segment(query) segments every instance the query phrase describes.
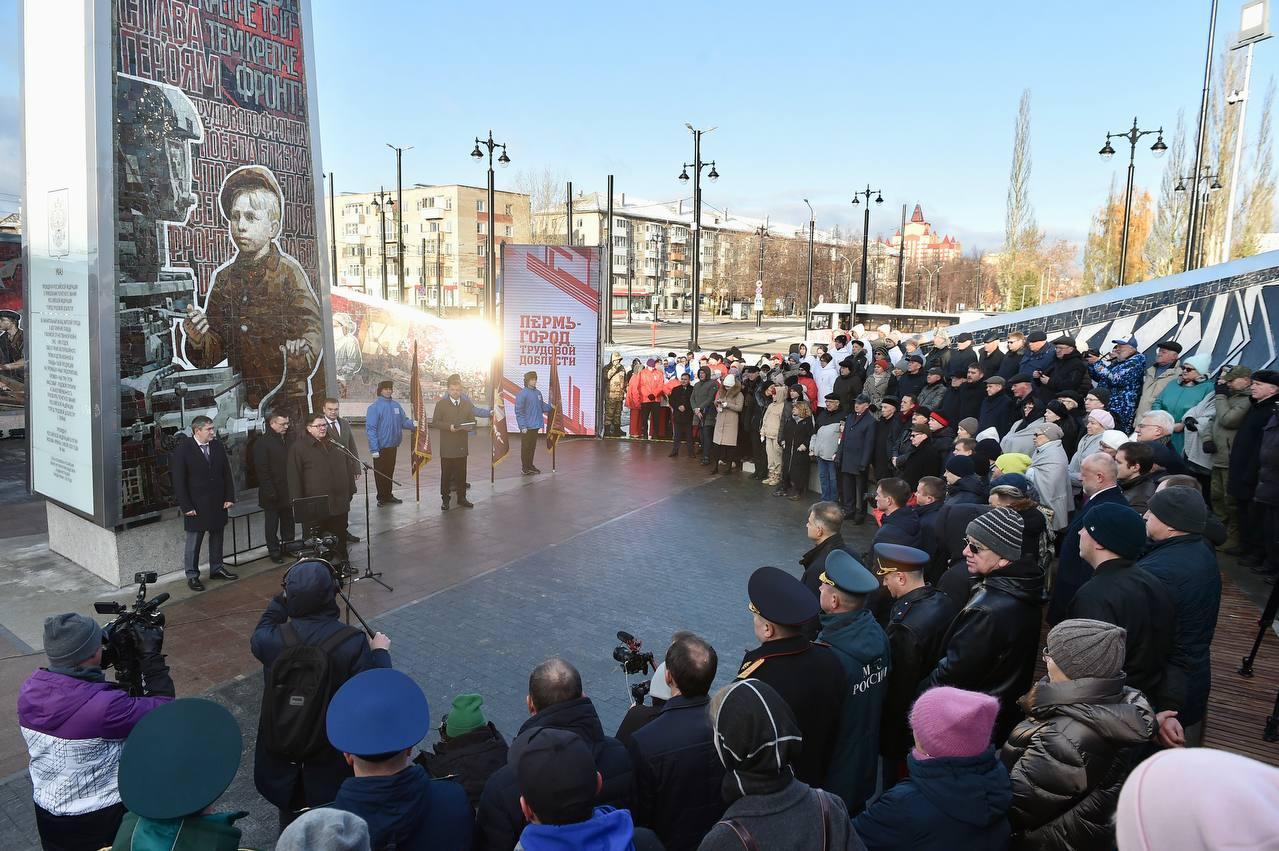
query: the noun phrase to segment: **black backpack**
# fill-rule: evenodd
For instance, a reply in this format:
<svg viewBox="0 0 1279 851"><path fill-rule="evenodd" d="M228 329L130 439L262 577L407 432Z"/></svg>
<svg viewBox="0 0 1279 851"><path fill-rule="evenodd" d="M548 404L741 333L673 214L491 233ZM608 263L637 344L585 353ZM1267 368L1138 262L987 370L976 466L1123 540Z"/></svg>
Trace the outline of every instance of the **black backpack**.
<svg viewBox="0 0 1279 851"><path fill-rule="evenodd" d="M353 635L360 635L360 630L345 625L318 645L303 644L292 623L285 622L280 629L285 648L273 664L264 692L260 717L259 738L268 751L291 762L302 762L317 755L329 746L324 723L329 702L340 683L335 681L330 654Z"/></svg>

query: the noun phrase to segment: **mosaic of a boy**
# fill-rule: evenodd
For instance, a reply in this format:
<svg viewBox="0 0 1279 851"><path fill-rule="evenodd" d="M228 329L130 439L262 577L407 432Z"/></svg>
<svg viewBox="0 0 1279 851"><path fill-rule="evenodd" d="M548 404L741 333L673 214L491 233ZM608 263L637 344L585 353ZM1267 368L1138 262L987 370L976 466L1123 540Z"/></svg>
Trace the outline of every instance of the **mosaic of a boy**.
<svg viewBox="0 0 1279 851"><path fill-rule="evenodd" d="M218 201L237 252L234 258L215 271L203 309L189 306L183 325L186 357L196 368L211 368L226 360L244 381L246 402L255 408L270 394L270 407L279 408L286 400L308 410L307 400L320 389L310 387L323 353L323 325L319 301L300 265L277 245L282 223L282 192L271 171L258 166L241 166L226 177Z"/></svg>

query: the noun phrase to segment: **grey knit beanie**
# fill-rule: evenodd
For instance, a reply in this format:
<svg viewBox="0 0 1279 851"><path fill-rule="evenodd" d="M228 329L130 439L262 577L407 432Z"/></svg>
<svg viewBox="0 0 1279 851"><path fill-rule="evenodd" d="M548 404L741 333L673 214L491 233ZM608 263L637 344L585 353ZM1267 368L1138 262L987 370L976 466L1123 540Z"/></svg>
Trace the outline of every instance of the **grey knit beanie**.
<svg viewBox="0 0 1279 851"><path fill-rule="evenodd" d="M998 507L973 519L966 528L966 535L973 540L989 548L1002 558L1014 561L1021 557L1024 523L1020 515L1011 508Z"/></svg>
<svg viewBox="0 0 1279 851"><path fill-rule="evenodd" d="M370 851L370 837L367 823L361 818L349 812L327 807L321 807L305 812L281 833L275 847L279 851L315 851L320 848L326 851Z"/></svg>
<svg viewBox="0 0 1279 851"><path fill-rule="evenodd" d="M1122 674L1126 648L1126 630L1106 622L1089 619L1070 619L1060 623L1050 631L1047 637L1047 655L1067 677L1072 679L1089 678L1113 678Z"/></svg>
<svg viewBox="0 0 1279 851"><path fill-rule="evenodd" d="M45 651L52 667L70 668L94 655L102 645L103 629L91 617L76 613L65 613L47 617L44 622L44 641Z"/></svg>

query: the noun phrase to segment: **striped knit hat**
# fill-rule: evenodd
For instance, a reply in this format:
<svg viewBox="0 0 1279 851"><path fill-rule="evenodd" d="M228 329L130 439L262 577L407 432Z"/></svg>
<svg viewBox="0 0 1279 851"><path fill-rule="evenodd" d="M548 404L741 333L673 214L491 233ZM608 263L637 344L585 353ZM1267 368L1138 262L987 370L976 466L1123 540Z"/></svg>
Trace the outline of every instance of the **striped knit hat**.
<svg viewBox="0 0 1279 851"><path fill-rule="evenodd" d="M980 515L969 523L965 531L969 538L987 547L1002 558L1014 561L1021 557L1024 526L1021 516L1011 508L999 507Z"/></svg>

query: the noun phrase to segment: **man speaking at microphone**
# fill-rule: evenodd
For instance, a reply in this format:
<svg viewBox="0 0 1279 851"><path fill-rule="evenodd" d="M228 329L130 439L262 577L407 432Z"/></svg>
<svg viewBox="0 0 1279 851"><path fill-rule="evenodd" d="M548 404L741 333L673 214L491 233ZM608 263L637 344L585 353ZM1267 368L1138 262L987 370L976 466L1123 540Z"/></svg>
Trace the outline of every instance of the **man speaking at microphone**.
<svg viewBox="0 0 1279 851"><path fill-rule="evenodd" d="M328 424L323 412L307 415L305 433L292 443L288 455L289 493L294 500L307 497L326 497L328 515L320 526L321 530L337 538L337 552L340 562L348 560L346 533L350 503L355 490L348 465L348 458L338 445L330 442L327 432Z"/></svg>

